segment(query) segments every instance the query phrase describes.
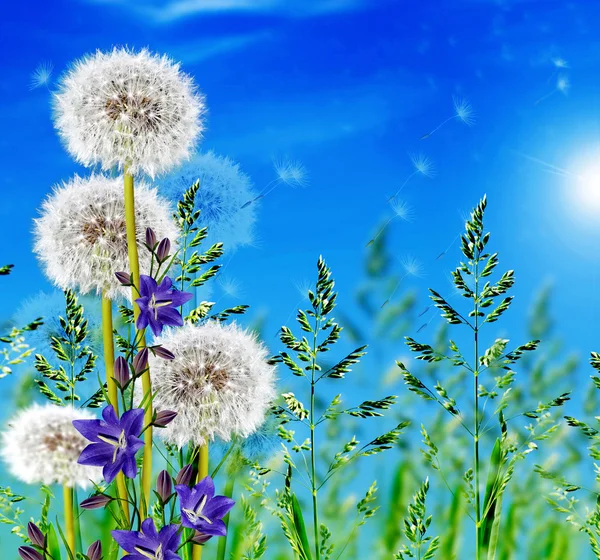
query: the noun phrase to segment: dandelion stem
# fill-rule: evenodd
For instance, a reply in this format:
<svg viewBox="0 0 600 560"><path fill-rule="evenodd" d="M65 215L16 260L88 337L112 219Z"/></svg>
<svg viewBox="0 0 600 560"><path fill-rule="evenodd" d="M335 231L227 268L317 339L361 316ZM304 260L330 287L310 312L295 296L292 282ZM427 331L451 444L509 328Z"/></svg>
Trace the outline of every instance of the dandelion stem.
<svg viewBox="0 0 600 560"><path fill-rule="evenodd" d="M71 553L73 558L75 558L76 552L76 539L75 534L74 511L73 492L73 488L64 485L63 488L64 510L66 539L68 548Z"/></svg>
<svg viewBox="0 0 600 560"><path fill-rule="evenodd" d="M224 536L219 539L218 551L217 556L217 560L225 560L227 547L227 541L228 531ZM235 475L232 473L228 476L223 495L229 498L232 498L235 484ZM229 526L230 513L229 513L222 519L227 530Z"/></svg>
<svg viewBox="0 0 600 560"><path fill-rule="evenodd" d="M124 175L124 197L129 261L131 272L133 286L140 286L140 277L135 217L134 178L126 169ZM143 492L140 498L140 506L142 517L145 518L147 514L147 506L150 500L152 476L152 428L150 427L144 435L144 449L142 473L142 486ZM151 395L151 389L150 372L148 367L142 376L142 385L144 397ZM145 411L145 425L152 424L153 414L151 400L149 398ZM139 306L135 303L136 295L136 289L132 288L132 301L134 316L136 323L140 312ZM145 346L145 335L142 335L138 347L141 348Z"/></svg>
<svg viewBox="0 0 600 560"><path fill-rule="evenodd" d="M113 329L112 303L110 299L106 297L106 292L102 293L102 321L104 362L107 380L107 389L109 401L117 414L119 410L118 399L118 390L117 385L114 379L114 363L115 359L114 352ZM117 488L118 494L121 499L119 503L124 516L129 520L129 506L127 500L127 491L123 474L119 473L117 476Z"/></svg>
<svg viewBox="0 0 600 560"><path fill-rule="evenodd" d="M197 480L198 482L208 476L209 461L208 446L208 441L205 444L199 447L198 452L198 475ZM194 545L192 549L192 560L201 560L202 556L203 546L199 545Z"/></svg>

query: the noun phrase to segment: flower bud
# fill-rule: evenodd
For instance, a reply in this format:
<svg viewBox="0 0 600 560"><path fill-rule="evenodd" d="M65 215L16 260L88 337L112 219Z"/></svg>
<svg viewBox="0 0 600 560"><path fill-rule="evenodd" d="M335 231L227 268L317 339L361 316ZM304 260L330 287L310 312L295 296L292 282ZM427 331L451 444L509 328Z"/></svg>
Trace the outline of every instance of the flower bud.
<svg viewBox="0 0 600 560"><path fill-rule="evenodd" d="M177 416L177 412L166 410L161 411L157 412L154 420L153 425L160 428L164 428Z"/></svg>
<svg viewBox="0 0 600 560"><path fill-rule="evenodd" d="M101 541L97 540L89 546L86 554L89 560L102 560L102 548Z"/></svg>
<svg viewBox="0 0 600 560"><path fill-rule="evenodd" d="M161 240L158 246L156 253L157 258L160 263L164 262L169 256L171 244L169 238L165 238Z"/></svg>
<svg viewBox="0 0 600 560"><path fill-rule="evenodd" d="M29 546L22 546L17 549L19 554L23 560L44 560L43 556L39 552L33 548Z"/></svg>
<svg viewBox="0 0 600 560"><path fill-rule="evenodd" d="M81 502L80 507L84 509L97 509L105 506L113 500L110 497L102 494L99 494L86 499Z"/></svg>
<svg viewBox="0 0 600 560"><path fill-rule="evenodd" d="M114 369L114 378L121 388L125 387L130 378L130 373L129 366L125 358L120 356L115 360Z"/></svg>
<svg viewBox="0 0 600 560"><path fill-rule="evenodd" d="M132 286L131 275L125 272L116 272L115 275L119 282L124 286Z"/></svg>
<svg viewBox="0 0 600 560"><path fill-rule="evenodd" d="M175 481L176 485L182 485L189 486L192 481L192 479L194 472L193 465L189 464L181 469L177 475Z"/></svg>
<svg viewBox="0 0 600 560"><path fill-rule="evenodd" d="M163 504L167 502L169 498L172 494L173 487L172 486L172 479L169 473L165 469L159 473L157 481L157 492Z"/></svg>
<svg viewBox="0 0 600 560"><path fill-rule="evenodd" d="M145 240L145 244L147 248L151 251L153 251L156 246L157 240L156 236L154 232L151 228L147 228L146 231Z"/></svg>
<svg viewBox="0 0 600 560"><path fill-rule="evenodd" d="M148 348L145 347L139 351L136 355L133 360L133 366L135 373L139 375L147 369L148 365Z"/></svg>
<svg viewBox="0 0 600 560"><path fill-rule="evenodd" d="M151 347L151 349L154 355L163 359L168 360L172 360L176 357L175 356L171 351L159 345L160 346L155 346Z"/></svg>
<svg viewBox="0 0 600 560"><path fill-rule="evenodd" d="M33 523L29 521L27 528L28 535L30 540L33 544L38 546L43 549L45 548L45 544L46 540L44 535L40 529Z"/></svg>
<svg viewBox="0 0 600 560"><path fill-rule="evenodd" d="M207 535L202 533L198 531L196 531L194 537L191 539L193 543L203 545L207 542L212 538L212 535Z"/></svg>

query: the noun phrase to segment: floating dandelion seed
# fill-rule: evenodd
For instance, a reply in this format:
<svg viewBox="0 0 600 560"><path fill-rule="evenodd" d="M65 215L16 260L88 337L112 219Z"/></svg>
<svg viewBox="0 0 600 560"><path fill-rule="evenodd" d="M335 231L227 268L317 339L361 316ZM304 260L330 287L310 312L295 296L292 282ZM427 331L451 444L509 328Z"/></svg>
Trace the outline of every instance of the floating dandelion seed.
<svg viewBox="0 0 600 560"><path fill-rule="evenodd" d="M37 66L30 76L30 91L38 88L43 86L48 87L54 68L53 64L48 61L44 61Z"/></svg>
<svg viewBox="0 0 600 560"><path fill-rule="evenodd" d="M395 214L385 222L378 232L366 245L367 247L374 243L378 237L382 234L390 222L396 218L399 218L404 221L410 222L414 217L414 212L411 206L407 203L394 197L389 203L389 204Z"/></svg>
<svg viewBox="0 0 600 560"><path fill-rule="evenodd" d="M241 209L242 204L255 194L250 177L242 171L239 164L228 158L209 151L197 155L190 161L185 163L174 172L161 180L159 189L174 203L182 199L185 191L198 180L201 185L195 196L195 209L200 211L199 224L209 229L205 243L207 247L221 241L229 254L237 248L251 244L253 240L256 215L254 208Z"/></svg>
<svg viewBox="0 0 600 560"><path fill-rule="evenodd" d="M305 187L308 183L308 173L306 168L299 160L281 159L274 159L273 164L276 175L276 178L269 182L255 198L249 200L242 205L242 209L265 197L276 189L279 185L284 184L294 187Z"/></svg>
<svg viewBox="0 0 600 560"><path fill-rule="evenodd" d="M35 242L34 249L50 280L60 289L73 288L83 294L94 292L99 295L104 291L107 298L113 299L130 293L128 289L123 288L115 276L114 272L129 270L129 265L122 178L108 178L102 175L92 175L85 179L76 176L67 183L55 188L53 193L43 202L40 217L36 219L34 228ZM173 242L177 239L178 229L172 219L172 208L166 200L158 196L157 191L140 181L136 186L136 225L138 242L141 246L146 227L152 227L159 239L167 237ZM150 272L151 256L149 251L139 248L140 270L144 275Z"/></svg>
<svg viewBox="0 0 600 560"><path fill-rule="evenodd" d="M181 71L180 66L166 56L158 56L145 49L136 52L128 49L115 48L109 52L98 51L77 61L61 80L58 93L54 96L55 125L68 150L78 162L86 166L100 165L106 172L116 167L121 171L126 166L130 174L142 172L150 176L166 172L189 157L203 129L202 117L205 111L204 99L197 91L192 79Z"/></svg>
<svg viewBox="0 0 600 560"><path fill-rule="evenodd" d="M381 306L381 308L385 307L391 300L397 291L400 285L405 278L409 276L422 277L424 273L424 268L421 262L411 256L406 256L401 259L401 265L404 270L404 274L399 279L390 295Z"/></svg>
<svg viewBox="0 0 600 560"><path fill-rule="evenodd" d="M73 421L80 419L93 419L94 415L86 410L48 404L43 406L35 404L19 412L8 422L8 426L1 436L2 444L1 454L11 473L20 480L29 484L59 484L71 487L76 486L86 488L90 486L92 480L99 481L102 476L101 469L78 464L79 456L89 442L73 427Z"/></svg>
<svg viewBox="0 0 600 560"><path fill-rule="evenodd" d="M302 280L293 280L292 282L296 290L300 295L300 299L294 306L286 319L282 324L287 325L292 317L297 311L299 307L304 301L308 299L308 291L313 289L313 284L308 280L304 279ZM273 338L277 338L281 332L279 328L274 334Z"/></svg>
<svg viewBox="0 0 600 560"><path fill-rule="evenodd" d="M222 290L223 294L233 298L238 299L242 297L243 293L241 285L235 278L227 277L219 277L218 283Z"/></svg>
<svg viewBox="0 0 600 560"><path fill-rule="evenodd" d="M474 111L470 103L464 98L457 96L453 96L454 114L443 121L431 131L420 138L425 139L431 136L447 123L454 119L458 119L468 126L472 126L475 122L475 118Z"/></svg>
<svg viewBox="0 0 600 560"><path fill-rule="evenodd" d="M150 369L154 394L153 404L157 410L171 410L177 412L176 418L158 434L167 442L181 447L187 444L202 445L216 437L229 442L233 436L246 438L261 426L275 396L275 368L267 363L268 355L267 349L250 333L243 330L234 323L223 325L217 322L209 322L200 326L188 324L180 328L167 331L155 341L171 350L176 357L170 361L150 358Z"/></svg>
<svg viewBox="0 0 600 560"><path fill-rule="evenodd" d="M555 88L550 92L538 99L535 103L536 106L554 94L558 92L562 93L563 95L567 95L569 90L571 86L568 76L562 74L558 76L556 81Z"/></svg>
<svg viewBox="0 0 600 560"><path fill-rule="evenodd" d="M414 171L409 175L394 195L389 198L387 202L390 202L399 195L402 190L407 184L416 174L420 174L428 178L433 178L436 174L435 166L430 158L420 153L418 154L408 154L414 167Z"/></svg>
<svg viewBox="0 0 600 560"><path fill-rule="evenodd" d="M556 76L560 72L569 68L568 62L564 58L558 57L551 60L554 70L550 77L548 78L547 82L550 83Z"/></svg>

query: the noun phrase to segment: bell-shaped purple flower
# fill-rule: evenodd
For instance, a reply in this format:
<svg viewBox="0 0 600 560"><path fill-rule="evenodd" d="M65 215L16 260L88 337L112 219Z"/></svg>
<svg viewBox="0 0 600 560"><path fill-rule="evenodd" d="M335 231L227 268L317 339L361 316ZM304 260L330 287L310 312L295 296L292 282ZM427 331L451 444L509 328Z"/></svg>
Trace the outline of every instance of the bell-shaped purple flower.
<svg viewBox="0 0 600 560"><path fill-rule="evenodd" d="M95 509L102 508L112 501L112 497L102 494L98 494L85 499L80 503L80 507L84 509Z"/></svg>
<svg viewBox="0 0 600 560"><path fill-rule="evenodd" d="M43 555L32 547L28 546L22 546L18 548L18 553L23 560L44 560Z"/></svg>
<svg viewBox="0 0 600 560"><path fill-rule="evenodd" d="M176 308L181 306L192 298L192 294L179 291L172 287L172 281L167 275L158 286L152 277L143 274L140 279L140 298L135 300L141 310L135 326L140 330L150 326L155 336L159 336L162 332L164 326L183 326L182 316Z"/></svg>
<svg viewBox="0 0 600 560"><path fill-rule="evenodd" d="M115 361L114 366L114 378L121 388L124 388L127 384L130 378L130 372L129 365L127 361L123 356L119 356Z"/></svg>
<svg viewBox="0 0 600 560"><path fill-rule="evenodd" d="M156 251L156 255L159 263L163 263L170 255L170 248L171 246L169 238L164 238L160 242Z"/></svg>
<svg viewBox="0 0 600 560"><path fill-rule="evenodd" d="M149 518L142 522L141 531L113 530L111 534L115 540L123 550L129 553L125 558L128 560L146 560L150 559L173 560L181 560L177 552L180 542L180 536L177 525L167 525L157 533L153 518Z"/></svg>
<svg viewBox="0 0 600 560"><path fill-rule="evenodd" d="M225 536L227 531L225 524L222 519L234 505L236 501L224 496L214 496L215 488L212 478L207 476L191 488L182 484L175 487L180 501L181 517L181 522L183 526L199 531L202 535L215 536Z"/></svg>
<svg viewBox="0 0 600 560"><path fill-rule="evenodd" d="M140 408L127 411L119 418L111 404L102 411L103 420L73 420L74 427L87 439L92 443L85 448L78 459L79 464L94 466L102 466L104 479L109 483L113 481L117 474L122 471L129 478L135 478L137 471L135 456L137 452L143 445L143 441L138 436L142 433L144 418L144 410Z"/></svg>
<svg viewBox="0 0 600 560"><path fill-rule="evenodd" d="M32 522L29 522L27 528L28 537L33 544L38 546L43 549L45 548L46 540L44 535L37 525Z"/></svg>
<svg viewBox="0 0 600 560"><path fill-rule="evenodd" d="M192 479L194 472L194 468L192 464L187 464L182 468L176 476L175 481L176 485L182 485L189 486L192 481Z"/></svg>
<svg viewBox="0 0 600 560"><path fill-rule="evenodd" d="M177 412L167 410L163 410L156 413L153 423L154 426L161 428L165 427L177 416Z"/></svg>
<svg viewBox="0 0 600 560"><path fill-rule="evenodd" d="M145 237L145 244L147 248L151 251L155 249L157 242L157 238L155 233L151 228L147 228L146 230Z"/></svg>
<svg viewBox="0 0 600 560"><path fill-rule="evenodd" d="M160 498L164 505L168 501L172 494L172 479L169 473L165 469L159 473L157 480L156 492Z"/></svg>
<svg viewBox="0 0 600 560"><path fill-rule="evenodd" d="M86 554L89 560L102 560L102 548L101 541L97 540L89 546Z"/></svg>

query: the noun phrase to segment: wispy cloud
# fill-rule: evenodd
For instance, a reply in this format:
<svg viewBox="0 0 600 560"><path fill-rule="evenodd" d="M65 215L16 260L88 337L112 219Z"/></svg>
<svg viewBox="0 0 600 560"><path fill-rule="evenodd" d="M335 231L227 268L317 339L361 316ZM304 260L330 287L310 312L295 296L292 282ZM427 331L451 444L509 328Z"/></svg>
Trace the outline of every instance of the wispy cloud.
<svg viewBox="0 0 600 560"><path fill-rule="evenodd" d="M168 24L181 20L206 14L217 14L230 12L255 13L269 13L293 17L307 17L357 9L367 5L366 0L223 0L142 0L135 2L128 0L83 0L91 3L109 5L135 12L146 17L151 21L157 24Z"/></svg>
<svg viewBox="0 0 600 560"><path fill-rule="evenodd" d="M272 33L267 31L259 31L249 33L230 35L212 38L205 38L185 43L182 46L170 44L168 50L171 56L175 59L187 65L193 65L215 57L240 50L252 45L272 38Z"/></svg>

